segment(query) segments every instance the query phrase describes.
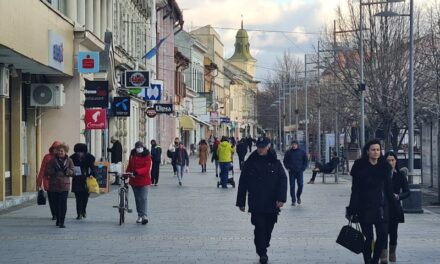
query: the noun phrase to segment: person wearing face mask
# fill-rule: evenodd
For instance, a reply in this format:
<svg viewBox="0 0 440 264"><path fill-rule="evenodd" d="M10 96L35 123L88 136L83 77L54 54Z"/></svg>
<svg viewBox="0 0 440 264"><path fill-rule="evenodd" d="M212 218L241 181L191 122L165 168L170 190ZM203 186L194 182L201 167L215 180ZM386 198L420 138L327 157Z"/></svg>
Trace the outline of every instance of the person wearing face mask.
<svg viewBox="0 0 440 264"><path fill-rule="evenodd" d="M86 177L95 177L95 158L92 154L88 153L88 149L86 144L82 143L74 144L74 154L70 156L74 164L75 168L75 175L72 181L72 192L74 192L76 200L77 220L87 217L86 210L88 202L89 194L86 183Z"/></svg>
<svg viewBox="0 0 440 264"><path fill-rule="evenodd" d="M158 184L159 176L159 172L160 168L162 151L161 147L155 142L157 141L153 139L152 141L151 139L151 146L152 166L152 171L151 169L152 184L155 186L159 185Z"/></svg>
<svg viewBox="0 0 440 264"><path fill-rule="evenodd" d="M148 222L147 213L147 204L148 188L151 184L151 177L150 173L152 166L152 159L149 150L145 148L143 142L139 141L135 143L135 148L131 151L128 165L126 169L127 174L132 172L134 177L129 178L129 183L132 187L135 199L136 207L137 212L138 216L136 223L141 223L145 226Z"/></svg>

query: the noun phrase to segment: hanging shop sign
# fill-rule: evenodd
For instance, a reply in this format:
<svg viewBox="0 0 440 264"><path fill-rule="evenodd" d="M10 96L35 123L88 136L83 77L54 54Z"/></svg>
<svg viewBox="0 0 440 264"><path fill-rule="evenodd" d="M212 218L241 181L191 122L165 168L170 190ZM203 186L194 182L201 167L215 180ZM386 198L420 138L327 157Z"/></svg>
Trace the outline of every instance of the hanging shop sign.
<svg viewBox="0 0 440 264"><path fill-rule="evenodd" d="M147 109L145 113L146 113L146 115L150 118L154 118L156 115L157 114L155 108L150 108L152 107L148 108Z"/></svg>
<svg viewBox="0 0 440 264"><path fill-rule="evenodd" d="M148 71L125 71L125 87L128 88L146 88L150 86L150 79L149 77L150 75Z"/></svg>
<svg viewBox="0 0 440 264"><path fill-rule="evenodd" d="M156 104L155 103L154 108L157 114L158 113L162 113L169 114L173 113L173 104Z"/></svg>
<svg viewBox="0 0 440 264"><path fill-rule="evenodd" d="M91 81L85 80L85 100L86 98L84 105L85 108L93 108L97 107L102 108L108 108L109 100L109 94L108 81Z"/></svg>
<svg viewBox="0 0 440 264"><path fill-rule="evenodd" d="M114 97L113 99L112 108L113 112L113 116L118 117L129 117L130 115L130 102L131 102L129 97Z"/></svg>
<svg viewBox="0 0 440 264"><path fill-rule="evenodd" d="M87 130L98 129L104 129L107 127L106 124L106 109L86 109L85 112L85 119L84 117L85 123L85 127Z"/></svg>
<svg viewBox="0 0 440 264"><path fill-rule="evenodd" d="M161 99L161 93L163 86L163 81L153 80L150 85L150 87L147 87L145 90L145 95L144 100L147 101L153 100L158 101L162 100Z"/></svg>
<svg viewBox="0 0 440 264"><path fill-rule="evenodd" d="M99 67L100 63L99 56L99 52L78 52L77 59L78 72L81 73L95 73L99 72Z"/></svg>

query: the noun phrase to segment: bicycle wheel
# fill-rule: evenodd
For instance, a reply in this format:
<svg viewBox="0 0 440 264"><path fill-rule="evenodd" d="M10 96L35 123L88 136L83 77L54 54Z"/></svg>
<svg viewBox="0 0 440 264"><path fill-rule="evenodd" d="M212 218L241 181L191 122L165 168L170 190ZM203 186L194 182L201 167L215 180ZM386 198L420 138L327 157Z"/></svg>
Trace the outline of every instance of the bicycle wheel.
<svg viewBox="0 0 440 264"><path fill-rule="evenodd" d="M119 223L121 226L123 222L124 224L125 216L124 218L125 211L125 207L126 195L125 191L121 190L119 194Z"/></svg>

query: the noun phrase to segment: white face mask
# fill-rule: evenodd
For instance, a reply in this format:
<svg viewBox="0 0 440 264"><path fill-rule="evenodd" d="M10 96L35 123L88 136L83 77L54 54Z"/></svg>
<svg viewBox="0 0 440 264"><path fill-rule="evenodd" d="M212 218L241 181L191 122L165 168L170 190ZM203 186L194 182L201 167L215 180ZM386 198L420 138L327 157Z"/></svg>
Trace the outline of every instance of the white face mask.
<svg viewBox="0 0 440 264"><path fill-rule="evenodd" d="M144 148L140 147L138 148L136 148L137 153L142 153L144 150Z"/></svg>

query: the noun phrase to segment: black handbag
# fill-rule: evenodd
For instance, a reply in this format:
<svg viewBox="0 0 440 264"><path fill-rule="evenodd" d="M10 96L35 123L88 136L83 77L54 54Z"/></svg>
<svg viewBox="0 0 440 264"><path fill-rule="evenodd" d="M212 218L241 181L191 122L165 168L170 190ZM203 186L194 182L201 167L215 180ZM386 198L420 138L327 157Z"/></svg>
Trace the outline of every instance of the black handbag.
<svg viewBox="0 0 440 264"><path fill-rule="evenodd" d="M46 203L46 198L43 190L39 190L37 198L37 204L40 205L45 205Z"/></svg>
<svg viewBox="0 0 440 264"><path fill-rule="evenodd" d="M337 243L351 251L357 254L359 254L363 252L365 240L364 236L360 230L360 227L358 223L355 224L355 227L353 227L353 222L349 221L348 225L343 226L337 238L336 243Z"/></svg>

